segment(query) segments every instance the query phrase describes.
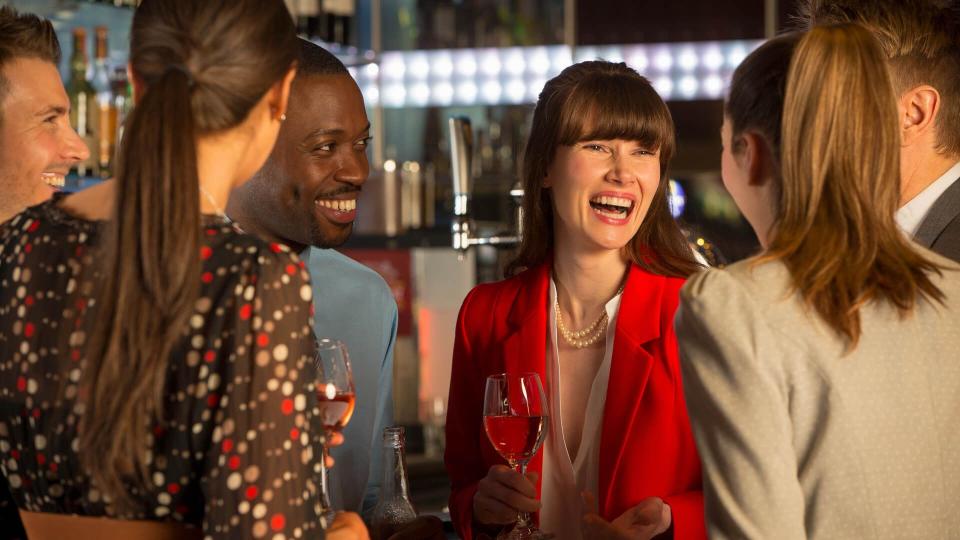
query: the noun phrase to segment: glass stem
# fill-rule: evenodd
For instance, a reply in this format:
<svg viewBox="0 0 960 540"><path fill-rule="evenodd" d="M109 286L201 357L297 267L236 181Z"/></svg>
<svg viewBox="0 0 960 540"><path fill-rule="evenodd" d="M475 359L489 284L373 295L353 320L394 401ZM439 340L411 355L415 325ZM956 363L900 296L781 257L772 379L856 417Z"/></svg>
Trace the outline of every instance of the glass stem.
<svg viewBox="0 0 960 540"><path fill-rule="evenodd" d="M322 447L321 463L320 507L323 528L325 529L330 526L335 515L329 496L328 475L328 471L326 465L326 459L328 454L328 450L325 443Z"/></svg>
<svg viewBox="0 0 960 540"><path fill-rule="evenodd" d="M526 512L519 512L515 530L524 530L532 528L532 523L530 514ZM519 462L518 469L522 476L526 476L527 462L526 460Z"/></svg>

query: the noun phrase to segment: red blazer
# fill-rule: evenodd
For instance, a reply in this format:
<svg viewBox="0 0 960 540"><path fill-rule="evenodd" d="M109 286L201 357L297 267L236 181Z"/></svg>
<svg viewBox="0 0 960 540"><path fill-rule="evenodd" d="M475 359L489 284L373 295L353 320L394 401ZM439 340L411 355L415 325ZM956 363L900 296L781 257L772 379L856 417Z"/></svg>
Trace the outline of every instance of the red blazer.
<svg viewBox="0 0 960 540"><path fill-rule="evenodd" d="M706 538L701 485L701 469L686 411L673 324L682 279L653 275L632 264L625 286L616 324L612 362L601 432L598 501L601 516L611 521L647 497L660 496L672 509L674 538L681 540ZM482 423L483 398L486 376L502 372L538 372L547 391L545 372L548 314L549 264L544 264L507 280L475 287L464 300L457 325L447 417L445 462L452 486L449 509L456 529L463 539L472 539L472 502L478 483L493 465L505 463L486 438ZM527 469L539 473L543 467L541 451Z"/></svg>

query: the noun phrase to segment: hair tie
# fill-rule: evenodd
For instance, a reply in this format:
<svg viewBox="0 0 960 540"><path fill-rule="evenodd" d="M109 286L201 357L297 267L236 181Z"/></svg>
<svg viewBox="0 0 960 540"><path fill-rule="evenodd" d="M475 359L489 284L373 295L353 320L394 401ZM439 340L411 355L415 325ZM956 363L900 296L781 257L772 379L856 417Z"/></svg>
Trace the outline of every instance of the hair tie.
<svg viewBox="0 0 960 540"><path fill-rule="evenodd" d="M167 66L164 72L164 75L172 71L178 71L182 73L186 76L187 80L188 88L193 88L195 85L195 81L191 72L184 64L175 63Z"/></svg>

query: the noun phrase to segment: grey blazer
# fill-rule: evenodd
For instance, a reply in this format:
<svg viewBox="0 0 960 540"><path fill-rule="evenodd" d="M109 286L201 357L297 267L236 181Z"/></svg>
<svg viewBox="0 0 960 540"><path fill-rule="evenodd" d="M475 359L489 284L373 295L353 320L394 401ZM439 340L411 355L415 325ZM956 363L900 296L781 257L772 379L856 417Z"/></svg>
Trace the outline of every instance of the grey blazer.
<svg viewBox="0 0 960 540"><path fill-rule="evenodd" d="M931 250L955 261L960 261L960 180L953 183L935 202L922 222L916 232L915 241Z"/></svg>
<svg viewBox="0 0 960 540"><path fill-rule="evenodd" d="M845 355L844 343L790 291L789 273L780 262L751 266L751 260L700 273L689 280L682 291L676 324L688 411L702 461L706 520L711 539L799 540L809 538L866 539L960 539L960 277L960 266L925 250L928 256L949 268L935 282L947 297L942 305L923 300L905 320L890 306L870 302L861 309L862 338L855 350Z"/></svg>

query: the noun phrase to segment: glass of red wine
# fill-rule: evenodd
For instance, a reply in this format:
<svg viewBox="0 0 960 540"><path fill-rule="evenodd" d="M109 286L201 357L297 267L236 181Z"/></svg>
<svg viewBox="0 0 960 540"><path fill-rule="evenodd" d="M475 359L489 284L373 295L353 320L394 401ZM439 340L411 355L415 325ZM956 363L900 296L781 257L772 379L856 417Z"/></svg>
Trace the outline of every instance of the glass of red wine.
<svg viewBox="0 0 960 540"><path fill-rule="evenodd" d="M316 356L317 379L316 384L319 414L327 439L342 431L349 421L353 413L355 405L355 394L352 373L346 346L338 341L325 338L317 341ZM329 500L328 475L326 464L327 450L325 446L321 467L321 516L324 528L332 523L336 513Z"/></svg>
<svg viewBox="0 0 960 540"><path fill-rule="evenodd" d="M484 404L484 426L488 438L499 454L518 472L525 475L527 465L539 450L544 440L548 426L547 403L539 376L535 373L505 373L489 376L486 381ZM545 540L554 536L538 529L528 513L520 512L515 526L511 530L502 532L497 540Z"/></svg>

